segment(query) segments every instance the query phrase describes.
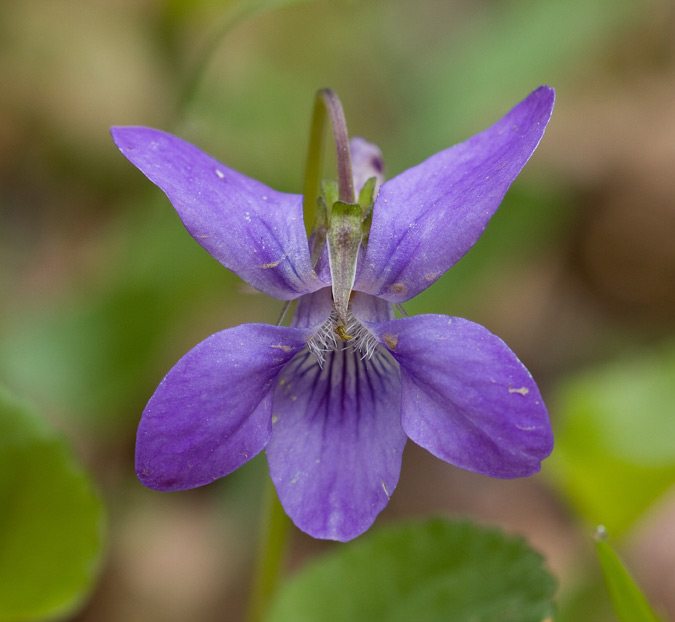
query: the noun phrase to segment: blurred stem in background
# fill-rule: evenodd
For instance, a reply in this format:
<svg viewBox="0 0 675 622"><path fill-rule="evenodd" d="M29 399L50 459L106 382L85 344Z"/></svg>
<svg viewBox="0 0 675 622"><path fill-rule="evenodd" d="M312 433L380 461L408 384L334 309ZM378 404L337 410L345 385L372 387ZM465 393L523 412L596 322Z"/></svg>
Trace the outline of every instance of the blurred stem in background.
<svg viewBox="0 0 675 622"><path fill-rule="evenodd" d="M194 62L179 80L178 97L175 109L169 123L169 127L177 127L183 119L187 110L194 99L205 72L218 47L229 33L239 24L249 18L266 11L275 9L288 4L293 4L304 0L243 0L231 4L215 27L212 35L203 45Z"/></svg>
<svg viewBox="0 0 675 622"><path fill-rule="evenodd" d="M217 48L228 33L242 21L260 9L261 2L251 1L243 1L232 4L224 14L213 35L203 45L191 69L181 77L178 92L178 97L175 110L169 124L171 128L179 125L183 118L187 109L194 98L206 70Z"/></svg>
<svg viewBox="0 0 675 622"><path fill-rule="evenodd" d="M277 589L285 552L290 523L278 499L274 485L268 478L265 488L265 498L263 506L263 521L261 525L259 544L259 551L250 592L247 618L248 622L261 622L271 601Z"/></svg>

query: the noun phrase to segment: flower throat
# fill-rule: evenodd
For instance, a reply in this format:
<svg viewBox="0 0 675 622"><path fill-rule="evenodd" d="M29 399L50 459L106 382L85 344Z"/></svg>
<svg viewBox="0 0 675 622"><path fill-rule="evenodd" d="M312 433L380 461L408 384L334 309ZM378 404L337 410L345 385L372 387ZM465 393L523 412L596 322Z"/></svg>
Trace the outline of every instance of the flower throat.
<svg viewBox="0 0 675 622"><path fill-rule="evenodd" d="M317 93L311 130L305 179L304 207L305 223L311 243L311 255L315 266L326 246L332 280L333 307L329 317L308 343L308 347L322 365L327 352L351 348L360 351L363 357L371 357L377 345L377 340L354 316L350 308L350 300L355 279L359 252L367 237L372 215L376 182L375 178L367 179L356 200L348 132L342 106L336 94L328 89L322 89ZM337 164L337 185L325 182L320 184L323 136L327 112L329 117L335 143Z"/></svg>

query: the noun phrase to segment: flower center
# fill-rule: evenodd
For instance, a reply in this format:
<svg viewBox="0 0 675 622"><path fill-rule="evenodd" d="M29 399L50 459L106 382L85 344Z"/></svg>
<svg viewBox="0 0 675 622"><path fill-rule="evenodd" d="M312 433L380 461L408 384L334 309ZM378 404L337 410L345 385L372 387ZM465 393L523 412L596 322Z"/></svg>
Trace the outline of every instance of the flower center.
<svg viewBox="0 0 675 622"><path fill-rule="evenodd" d="M307 343L308 349L316 358L321 367L326 357L326 353L339 350L351 349L361 352L361 358L371 358L379 343L375 336L355 317L349 308L344 321L340 318L334 307L329 317Z"/></svg>

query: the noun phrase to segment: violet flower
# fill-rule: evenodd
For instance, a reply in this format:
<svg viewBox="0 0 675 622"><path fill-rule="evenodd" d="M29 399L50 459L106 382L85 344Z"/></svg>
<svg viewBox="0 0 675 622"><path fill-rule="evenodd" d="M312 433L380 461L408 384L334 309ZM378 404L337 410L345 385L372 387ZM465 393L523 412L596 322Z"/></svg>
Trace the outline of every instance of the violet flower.
<svg viewBox="0 0 675 622"><path fill-rule="evenodd" d="M120 151L167 195L191 236L211 255L259 291L279 300L298 300L290 327L248 323L211 335L186 354L163 379L145 409L138 430L135 464L140 481L150 488L166 491L195 488L227 475L265 449L272 479L285 511L300 529L315 537L347 541L366 531L387 503L398 482L404 446L408 438L450 464L492 477L513 478L534 474L552 450L552 434L545 404L529 372L503 341L478 324L459 318L433 314L395 319L393 305L407 301L431 285L475 244L508 188L537 147L553 110L554 90L541 86L490 128L464 142L439 153L379 186L367 238L355 237L351 264L341 251L330 253L330 238L314 266L303 222L303 196L278 192L227 167L191 145L167 133L143 127L116 127L111 132ZM382 163L376 146L352 140L356 191L369 176L381 181Z"/></svg>

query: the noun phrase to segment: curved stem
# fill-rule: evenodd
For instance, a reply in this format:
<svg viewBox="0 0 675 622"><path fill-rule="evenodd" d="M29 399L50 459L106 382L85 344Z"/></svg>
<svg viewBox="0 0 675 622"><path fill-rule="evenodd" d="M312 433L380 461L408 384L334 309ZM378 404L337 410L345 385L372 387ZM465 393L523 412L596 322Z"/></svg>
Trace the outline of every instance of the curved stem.
<svg viewBox="0 0 675 622"><path fill-rule="evenodd" d="M329 89L323 89L317 94L322 100L330 116L337 156L338 180L339 200L346 203L355 203L355 198L348 133L342 105L336 93Z"/></svg>
<svg viewBox="0 0 675 622"><path fill-rule="evenodd" d="M259 550L252 587L249 598L249 606L247 618L248 622L262 622L272 599L276 591L283 562L290 522L279 501L272 481L268 478L266 483L263 522L260 535Z"/></svg>
<svg viewBox="0 0 675 622"><path fill-rule="evenodd" d="M355 203L355 198L348 133L342 105L336 93L330 89L322 89L317 92L314 105L303 191L303 207L305 224L308 235L312 233L316 211L315 202L320 193L320 186L323 157L323 139L327 113L330 118L336 150L338 174L338 191L340 201L351 204Z"/></svg>

